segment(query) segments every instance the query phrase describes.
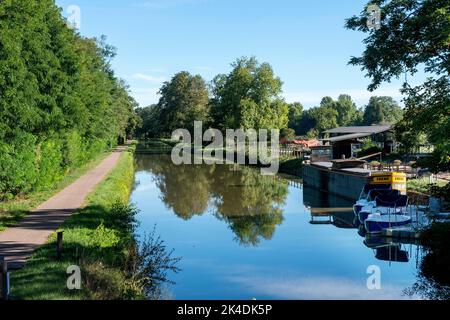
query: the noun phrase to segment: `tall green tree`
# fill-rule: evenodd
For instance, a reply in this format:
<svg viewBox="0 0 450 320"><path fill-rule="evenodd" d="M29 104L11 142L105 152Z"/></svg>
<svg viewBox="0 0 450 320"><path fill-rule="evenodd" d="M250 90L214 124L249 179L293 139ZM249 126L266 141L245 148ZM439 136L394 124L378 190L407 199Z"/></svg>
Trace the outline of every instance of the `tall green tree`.
<svg viewBox="0 0 450 320"><path fill-rule="evenodd" d="M288 104L289 110L288 119L289 117L288 127L294 130L295 130L295 132L299 134L301 131L301 120L303 113L303 106L300 102L296 102Z"/></svg>
<svg viewBox="0 0 450 320"><path fill-rule="evenodd" d="M384 124L397 124L403 117L403 110L397 102L391 97L379 97L375 96L370 99L369 103L366 107L363 117L363 121L365 125Z"/></svg>
<svg viewBox="0 0 450 320"><path fill-rule="evenodd" d="M320 107L324 110L334 109L337 113L336 122L338 126L348 126L357 125L361 122L362 116L362 112L358 109L356 105L353 101L350 95L344 94L340 94L337 100L335 100L328 96L323 98L321 102Z"/></svg>
<svg viewBox="0 0 450 320"><path fill-rule="evenodd" d="M402 122L398 129L405 132L425 133L436 148L434 165L436 170L450 168L450 147L448 141L450 141L450 82L449 78L450 68L450 4L448 0L376 0L369 3L378 5L381 10L381 18L380 29L369 29L367 22L367 5L359 16L355 16L347 20L346 26L350 29L364 32L368 34L364 42L366 48L361 57L352 57L350 63L361 67L372 81L368 89L373 90L379 87L381 83L388 82L393 78L398 78L404 73L415 74L420 66L424 66L424 71L430 75L430 79L423 84L416 87L410 87L406 82L403 89L406 111Z"/></svg>
<svg viewBox="0 0 450 320"><path fill-rule="evenodd" d="M337 122L339 126L351 126L360 124L362 120L363 114L362 116L362 111L358 109L358 108L352 99L350 95L343 94L340 95L335 103L335 107L338 114L337 118Z"/></svg>
<svg viewBox="0 0 450 320"><path fill-rule="evenodd" d="M304 110L302 116L300 120L299 130L297 134L305 136L306 135L312 130L316 133L319 131L315 130L316 122L316 121L313 117L313 112L315 108L310 108L312 109ZM315 134L312 136L316 136L316 134Z"/></svg>
<svg viewBox="0 0 450 320"><path fill-rule="evenodd" d="M140 121L140 125L137 127L136 132L137 137L143 139L155 137L158 137L161 131L159 120L159 110L156 103L155 104L142 108L136 108L136 112L137 116L141 119Z"/></svg>
<svg viewBox="0 0 450 320"><path fill-rule="evenodd" d="M327 97L322 100L321 106L314 107L304 111L300 123L300 129L298 133L301 135L308 136L308 138L317 138L321 132L334 128L338 127L337 117L338 113L336 109L329 103L330 101Z"/></svg>
<svg viewBox="0 0 450 320"><path fill-rule="evenodd" d="M211 114L214 126L220 129L254 128L279 129L287 127L288 123L288 106L281 97L282 82L279 78L275 76L271 66L267 63L260 64L255 58L241 58L232 64L233 70L228 74L223 74L219 75L213 80L212 85Z"/></svg>
<svg viewBox="0 0 450 320"><path fill-rule="evenodd" d="M315 122L314 129L320 133L327 130L338 127L338 122L337 120L338 114L337 110L328 104L326 99L322 101L322 105L318 107L312 108L310 111L310 115Z"/></svg>
<svg viewBox="0 0 450 320"><path fill-rule="evenodd" d="M129 125L133 125L134 109L136 102L129 95L127 86L115 76L110 63L115 54L115 48L106 44L104 36L100 39L90 39L82 37L73 30L67 27L67 22L61 15L61 11L52 0L32 1L0 0L0 198L7 198L18 194L50 187L68 172L126 137L126 133L130 132Z"/></svg>
<svg viewBox="0 0 450 320"><path fill-rule="evenodd" d="M157 106L158 110L158 114L159 126L162 134L169 135L175 130L180 128L193 131L194 125L194 121L200 121L207 122L209 111L209 100L208 91L205 82L201 76L197 75L194 76L187 72L179 72L171 80L165 83L160 90L161 97Z"/></svg>
<svg viewBox="0 0 450 320"><path fill-rule="evenodd" d="M299 102L293 102L295 103L291 103L287 106L289 107L289 112L288 116L289 120L288 125L289 128L294 130L296 134L300 134L301 130L301 122L303 114L303 105Z"/></svg>

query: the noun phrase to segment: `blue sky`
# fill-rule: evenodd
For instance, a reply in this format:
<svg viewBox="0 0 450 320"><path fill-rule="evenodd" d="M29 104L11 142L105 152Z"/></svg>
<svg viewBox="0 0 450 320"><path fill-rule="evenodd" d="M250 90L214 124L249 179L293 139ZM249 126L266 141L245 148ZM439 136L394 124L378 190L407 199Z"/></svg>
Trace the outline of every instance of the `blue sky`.
<svg viewBox="0 0 450 320"><path fill-rule="evenodd" d="M81 34L88 37L106 35L109 43L117 47L119 53L112 64L117 75L127 81L134 96L142 107L158 101L157 92L163 81L169 80L175 73L184 70L201 75L209 82L216 74L230 72L230 62L241 56L256 56L260 62L270 62L276 74L284 81L283 95L288 102L300 101L307 107L317 105L323 96L329 95L335 98L341 93L349 93L360 106L368 102L371 95L389 95L401 100L399 90L403 79L384 85L374 94L366 90L369 81L358 67L348 66L347 62L352 55L359 55L364 48L361 42L365 34L344 29L345 19L362 11L366 0L324 0L318 1L306 0L140 0L56 0L57 4L62 7L64 16L69 16L67 9L70 5L77 5L81 11ZM410 82L421 80L417 77Z"/></svg>

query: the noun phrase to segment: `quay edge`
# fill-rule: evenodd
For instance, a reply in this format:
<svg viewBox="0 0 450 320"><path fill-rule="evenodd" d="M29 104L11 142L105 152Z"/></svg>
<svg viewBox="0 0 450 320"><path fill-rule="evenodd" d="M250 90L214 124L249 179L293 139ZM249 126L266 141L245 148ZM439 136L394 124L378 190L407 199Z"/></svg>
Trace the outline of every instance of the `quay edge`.
<svg viewBox="0 0 450 320"><path fill-rule="evenodd" d="M367 171L347 169L341 170L332 170L331 167L324 164L305 164L303 167L303 180L305 185L315 189L342 197L351 201L355 201L359 198L361 191L366 184L369 183L370 175Z"/></svg>

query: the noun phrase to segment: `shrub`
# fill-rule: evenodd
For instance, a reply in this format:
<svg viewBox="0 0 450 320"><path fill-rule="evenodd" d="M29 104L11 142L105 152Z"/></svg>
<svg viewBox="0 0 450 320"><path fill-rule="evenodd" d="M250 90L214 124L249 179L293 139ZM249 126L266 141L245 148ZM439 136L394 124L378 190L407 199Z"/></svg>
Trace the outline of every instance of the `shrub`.
<svg viewBox="0 0 450 320"><path fill-rule="evenodd" d="M107 267L102 262L96 261L83 261L82 259L81 266L84 275L83 278L83 286L87 291L91 300L119 300L124 299L124 294L126 291L126 281L122 272L116 268ZM130 291L127 295L131 295Z"/></svg>
<svg viewBox="0 0 450 320"><path fill-rule="evenodd" d="M64 169L68 169L73 168L79 165L83 162L83 143L82 139L79 134L75 131L71 131L64 136L63 144L62 149L62 164L61 164Z"/></svg>
<svg viewBox="0 0 450 320"><path fill-rule="evenodd" d="M438 185L433 185L430 187L430 191L433 196L437 198L443 198L445 201L450 202L450 183L446 183L445 185L441 185L437 184Z"/></svg>
<svg viewBox="0 0 450 320"><path fill-rule="evenodd" d="M381 163L377 161L374 161L370 162L370 165L373 167L377 167L381 165Z"/></svg>
<svg viewBox="0 0 450 320"><path fill-rule="evenodd" d="M5 141L0 141L0 198L10 198L22 192L26 192L30 190L34 184L37 176L37 172L35 164L36 159L35 148L36 139L31 133L18 132L12 140L4 142Z"/></svg>
<svg viewBox="0 0 450 320"><path fill-rule="evenodd" d="M38 149L38 177L36 185L36 190L45 190L52 187L54 183L58 181L63 176L61 164L62 162L62 151L61 153L62 146L61 141L57 139L49 139L49 140L42 142Z"/></svg>
<svg viewBox="0 0 450 320"><path fill-rule="evenodd" d="M119 201L114 203L109 213L112 216L109 220L116 228L130 232L133 230L137 223L136 216L139 210L133 205L129 205L123 203Z"/></svg>
<svg viewBox="0 0 450 320"><path fill-rule="evenodd" d="M366 138L362 140L360 152L359 150L358 154L358 158L359 158L382 152L382 149L375 144L370 138Z"/></svg>
<svg viewBox="0 0 450 320"><path fill-rule="evenodd" d="M98 154L106 150L109 146L109 145L108 141L99 139L94 139L92 140L87 140L85 143L85 159L83 160L87 161L93 158Z"/></svg>
<svg viewBox="0 0 450 320"><path fill-rule="evenodd" d="M296 158L294 159L289 159L280 163L280 172L296 175L300 175L302 171L304 158Z"/></svg>
<svg viewBox="0 0 450 320"><path fill-rule="evenodd" d="M285 129L281 129L280 134L280 139L284 139L288 141L295 139L296 136L295 131L295 130L288 128L283 128Z"/></svg>
<svg viewBox="0 0 450 320"><path fill-rule="evenodd" d="M155 227L149 235L144 236L143 240L137 243L133 242L129 248L126 261L126 265L128 284L131 288L140 288L146 298L154 300L160 299L162 295L161 284L166 283L174 283L168 279L167 272L169 271L177 273L181 270L176 267L181 258L172 258L173 250L169 252L164 242L160 237L156 235Z"/></svg>

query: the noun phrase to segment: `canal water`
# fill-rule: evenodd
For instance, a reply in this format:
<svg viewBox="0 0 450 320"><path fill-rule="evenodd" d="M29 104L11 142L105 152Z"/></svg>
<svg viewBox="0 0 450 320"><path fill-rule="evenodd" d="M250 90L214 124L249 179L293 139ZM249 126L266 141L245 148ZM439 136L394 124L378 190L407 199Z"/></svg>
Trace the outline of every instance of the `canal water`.
<svg viewBox="0 0 450 320"><path fill-rule="evenodd" d="M403 292L413 286L417 277L417 268L422 254L420 248L411 244L388 243L380 238L366 238L357 224L352 212L344 211L353 204L306 188L296 179L262 176L259 170L247 167L192 165L174 166L168 156L136 155L136 183L130 200L140 209L138 235L150 234L154 227L169 249L174 248L173 256L182 258L178 265L181 270L178 274L170 273L169 277L176 284L167 284L166 297L172 299L387 299L411 299ZM341 209L326 210L331 207Z"/></svg>

